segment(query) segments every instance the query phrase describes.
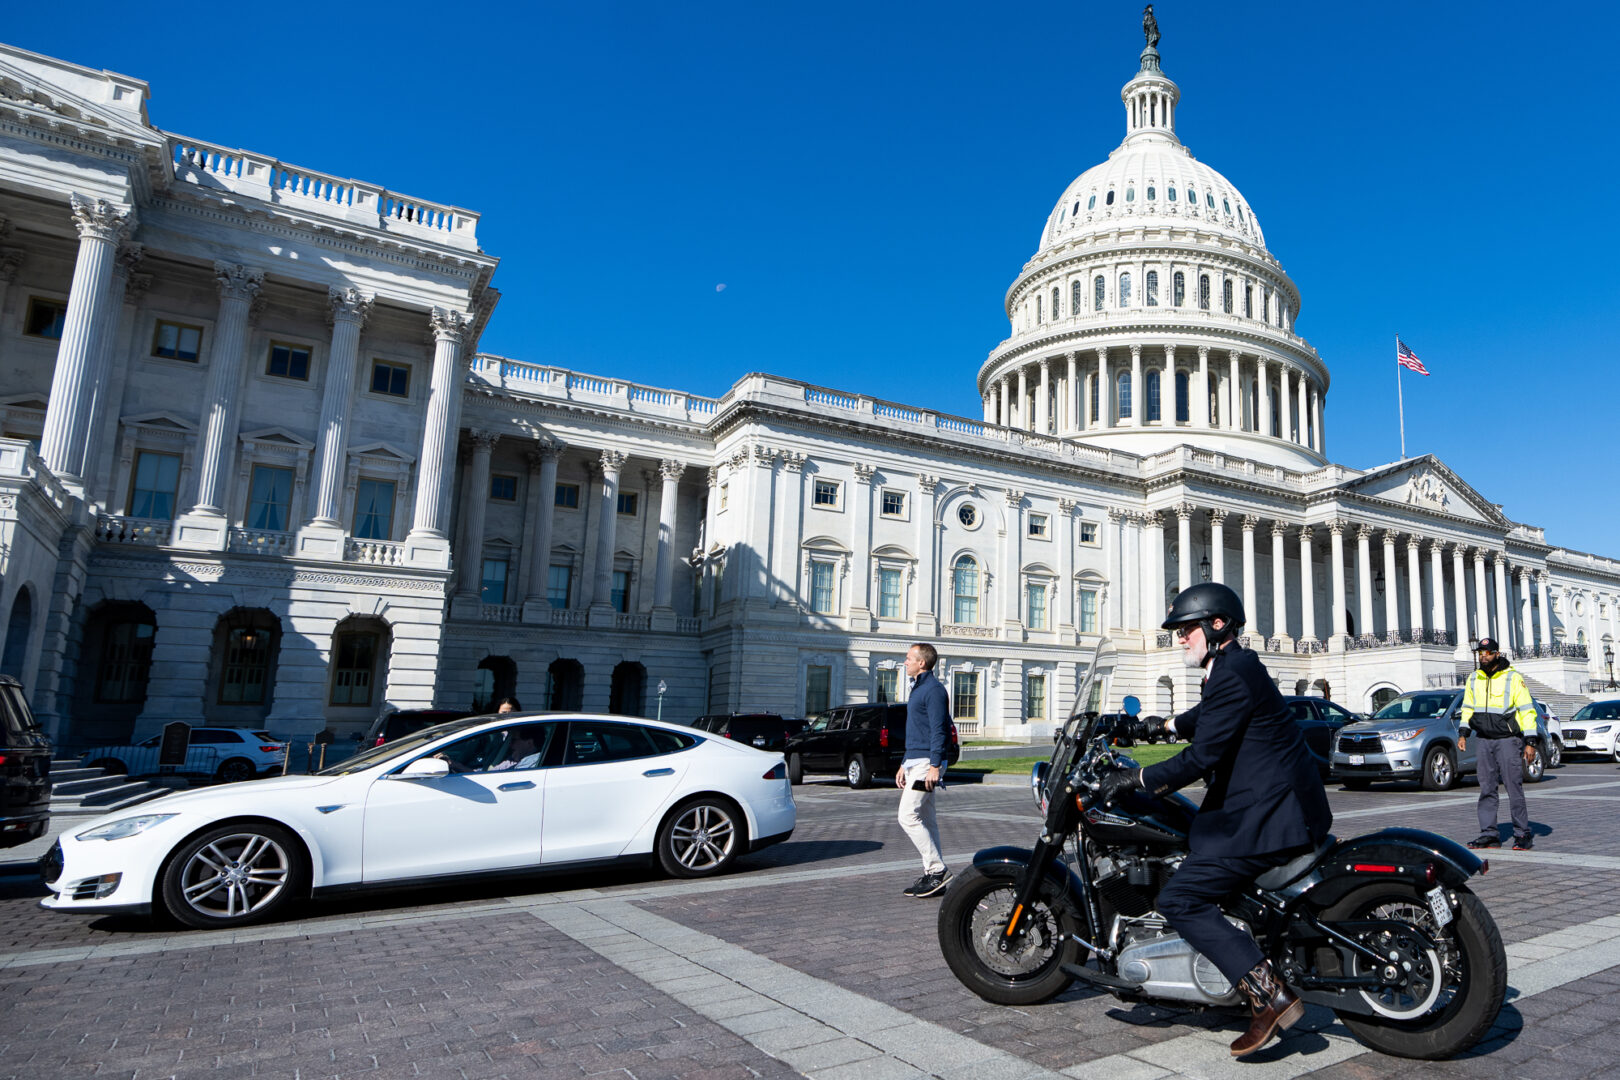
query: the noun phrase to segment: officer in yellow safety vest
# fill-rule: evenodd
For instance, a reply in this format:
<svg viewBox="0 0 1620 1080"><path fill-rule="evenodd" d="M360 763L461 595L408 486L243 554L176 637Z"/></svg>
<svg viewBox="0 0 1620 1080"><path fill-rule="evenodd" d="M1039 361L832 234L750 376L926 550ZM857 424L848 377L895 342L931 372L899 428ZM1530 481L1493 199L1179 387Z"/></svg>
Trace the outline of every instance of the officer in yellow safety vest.
<svg viewBox="0 0 1620 1080"><path fill-rule="evenodd" d="M1497 823L1499 783L1507 789L1514 836L1513 850L1531 850L1533 842L1523 788L1521 758L1527 763L1534 760L1535 748L1526 741L1536 730L1536 709L1522 676L1501 656L1497 640L1487 637L1478 642L1478 669L1467 678L1460 716L1459 749L1465 749L1470 734L1478 740L1476 755L1480 794L1477 807L1481 835L1467 845L1472 848L1499 847L1501 843Z"/></svg>

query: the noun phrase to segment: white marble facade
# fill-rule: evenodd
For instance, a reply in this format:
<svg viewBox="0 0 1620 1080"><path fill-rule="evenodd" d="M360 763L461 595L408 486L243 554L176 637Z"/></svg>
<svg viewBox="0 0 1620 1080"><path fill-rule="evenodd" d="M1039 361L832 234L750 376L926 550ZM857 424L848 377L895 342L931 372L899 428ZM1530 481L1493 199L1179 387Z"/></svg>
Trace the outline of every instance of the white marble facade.
<svg viewBox="0 0 1620 1080"><path fill-rule="evenodd" d="M291 733L355 730L385 706L462 708L510 692L528 707L579 707L688 719L711 709L794 712L903 694L900 660L913 640L934 641L965 732L1040 734L1067 708L1093 656L1107 703L1136 692L1153 713L1184 707L1196 684L1156 626L1169 595L1197 579L1225 580L1245 597L1251 638L1286 691L1309 688L1362 710L1396 691L1451 683L1471 636L1494 633L1548 694L1580 695L1608 674L1602 656L1620 628L1620 562L1557 547L1429 456L1362 471L1330 463L1325 442L1328 367L1295 328L1302 304L1240 192L1182 148L1173 122L1180 93L1150 50L1124 92L1125 142L1067 188L1005 300L1011 333L978 369L974 420L767 375L748 375L717 400L475 351L496 300L474 213L163 132L148 121L146 84L0 45L0 669L22 677L37 711L67 744L147 732L171 719L246 723Z"/></svg>

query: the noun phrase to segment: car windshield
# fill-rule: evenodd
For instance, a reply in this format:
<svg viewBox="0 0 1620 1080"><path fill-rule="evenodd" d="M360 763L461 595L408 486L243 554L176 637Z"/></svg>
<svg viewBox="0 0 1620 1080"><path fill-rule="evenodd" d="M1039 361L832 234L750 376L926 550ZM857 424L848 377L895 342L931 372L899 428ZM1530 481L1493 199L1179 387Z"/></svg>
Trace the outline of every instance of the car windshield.
<svg viewBox="0 0 1620 1080"><path fill-rule="evenodd" d="M1442 693L1421 693L1397 698L1375 714L1373 720L1392 720L1425 719L1439 716L1445 713L1456 695L1450 691Z"/></svg>
<svg viewBox="0 0 1620 1080"><path fill-rule="evenodd" d="M1611 701L1589 703L1581 708L1573 718L1573 722L1590 722L1620 719L1620 702Z"/></svg>
<svg viewBox="0 0 1620 1080"><path fill-rule="evenodd" d="M372 767L392 759L412 754L438 739L487 720L487 717L473 717L432 726L396 740L365 750L338 763L318 771L315 775L342 775Z"/></svg>

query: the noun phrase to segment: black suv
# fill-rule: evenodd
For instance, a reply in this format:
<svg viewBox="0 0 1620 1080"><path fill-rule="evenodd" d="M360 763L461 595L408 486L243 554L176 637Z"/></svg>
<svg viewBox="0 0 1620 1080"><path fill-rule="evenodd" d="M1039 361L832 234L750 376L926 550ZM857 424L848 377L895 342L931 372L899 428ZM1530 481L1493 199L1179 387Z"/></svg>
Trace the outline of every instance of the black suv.
<svg viewBox="0 0 1620 1080"><path fill-rule="evenodd" d="M415 733L429 726L467 717L475 714L463 711L438 709L404 709L385 713L374 721L360 742L361 749L369 749Z"/></svg>
<svg viewBox="0 0 1620 1080"><path fill-rule="evenodd" d="M814 719L806 730L788 739L786 753L790 782L801 783L805 773L828 772L843 773L852 788L867 788L876 772L892 778L905 758L906 726L906 704L839 706ZM955 764L960 758L960 746L956 726L952 723L947 748L947 765Z"/></svg>
<svg viewBox="0 0 1620 1080"><path fill-rule="evenodd" d="M0 848L14 847L44 835L48 825L51 788L49 776L52 753L49 741L33 717L19 682L9 675L0 675L0 762Z"/></svg>
<svg viewBox="0 0 1620 1080"><path fill-rule="evenodd" d="M768 752L783 752L790 736L805 729L809 723L805 720L766 713L736 713L732 714L711 714L700 717L691 724L696 729L749 745Z"/></svg>

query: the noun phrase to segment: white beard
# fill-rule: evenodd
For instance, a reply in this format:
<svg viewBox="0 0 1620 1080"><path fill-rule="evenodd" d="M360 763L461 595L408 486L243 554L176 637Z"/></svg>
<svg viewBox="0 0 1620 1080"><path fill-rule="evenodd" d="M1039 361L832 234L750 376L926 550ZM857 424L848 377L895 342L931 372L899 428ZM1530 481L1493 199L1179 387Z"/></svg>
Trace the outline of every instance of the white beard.
<svg viewBox="0 0 1620 1080"><path fill-rule="evenodd" d="M1202 644L1196 649L1184 649L1183 656L1185 666L1190 669L1198 669L1203 667L1208 651L1208 644Z"/></svg>

